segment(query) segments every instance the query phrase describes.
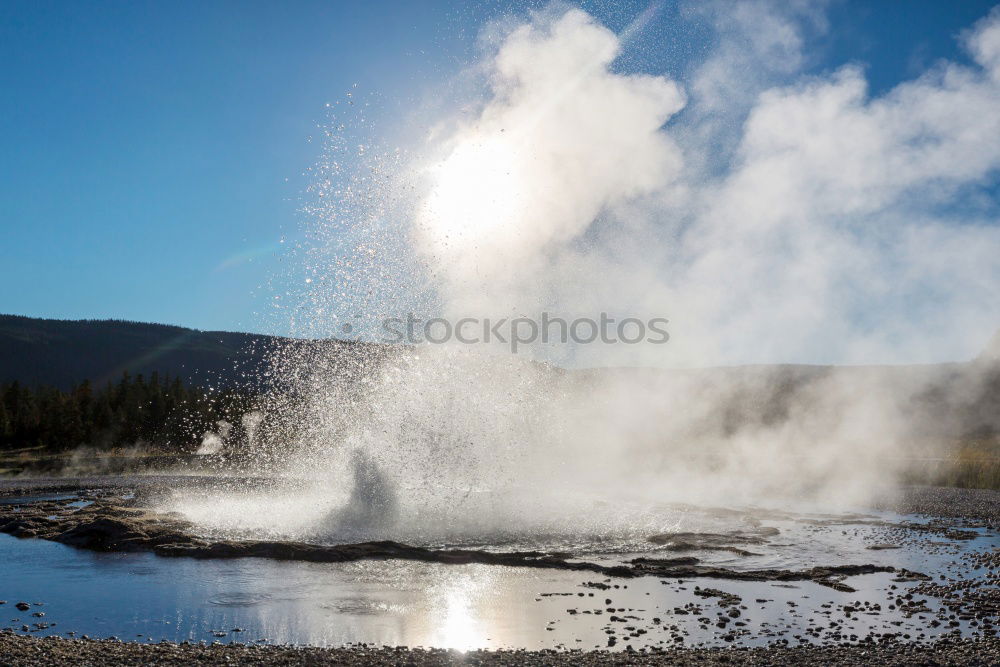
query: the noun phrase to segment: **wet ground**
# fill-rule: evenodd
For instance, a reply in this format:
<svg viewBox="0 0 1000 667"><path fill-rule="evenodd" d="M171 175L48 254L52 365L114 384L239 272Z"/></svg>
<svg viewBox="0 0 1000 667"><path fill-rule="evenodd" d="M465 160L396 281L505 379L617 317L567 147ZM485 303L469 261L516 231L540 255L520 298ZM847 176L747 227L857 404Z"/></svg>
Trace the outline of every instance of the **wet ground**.
<svg viewBox="0 0 1000 667"><path fill-rule="evenodd" d="M299 551L307 560L291 559L283 543L214 542L173 533L185 525L142 509L152 482L90 480L80 485L8 487L0 509L0 531L22 535L0 534L0 629L29 636L110 637L142 642L177 641L341 646L349 643L465 649L502 648L606 650L908 643L993 636L1000 612L997 572L1000 562L995 493L912 489L897 508L833 515L754 509L669 506L671 531L575 542L564 536L535 537L522 543L355 547L349 554L336 547ZM275 558L234 557L263 552L261 544L279 549ZM516 566L493 564L494 553L523 559ZM108 516L130 515L133 522L107 529ZM209 483L156 479L155 485ZM527 557L517 550L529 546L541 552Z"/></svg>

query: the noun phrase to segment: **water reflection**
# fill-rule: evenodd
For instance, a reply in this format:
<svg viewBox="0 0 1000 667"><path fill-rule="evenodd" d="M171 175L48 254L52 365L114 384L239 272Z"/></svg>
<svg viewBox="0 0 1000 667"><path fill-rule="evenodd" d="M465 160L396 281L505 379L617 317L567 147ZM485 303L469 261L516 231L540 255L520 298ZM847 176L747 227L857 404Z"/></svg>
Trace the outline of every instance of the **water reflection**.
<svg viewBox="0 0 1000 667"><path fill-rule="evenodd" d="M487 645L490 639L481 624L474 607L474 586L480 582L454 582L444 596L440 625L430 627L430 632L426 644L446 648L464 650Z"/></svg>
<svg viewBox="0 0 1000 667"><path fill-rule="evenodd" d="M357 642L458 649L513 647L606 648L609 605L638 618L649 627L653 618L669 619L689 631L691 640L723 644L713 625L701 630L695 616L676 616L673 609L693 601L713 610L715 605L693 596L694 584L648 578L615 582L621 587L600 591L580 585L599 578L583 573L474 565L448 566L417 562L297 563L262 559L208 560L159 558L150 554L111 554L88 552L41 540L20 540L0 534L0 599L45 602L46 621L57 624L40 634L67 633L146 640L259 641L326 646ZM872 562L932 573L941 572L957 555L953 549L903 544L899 550L868 551L872 528L856 525L822 527L775 521L782 533L767 544L755 547L761 555L736 558L729 552L699 552L701 559L746 567L799 567L820 562ZM800 631L817 612L820 603L848 604L861 599L885 604L892 575L880 574L852 577L857 593L840 593L809 582L796 582L790 587L769 582L698 581L757 602L741 617L749 634L743 643L766 643L765 630ZM896 618L887 611L882 616L853 618L852 632L895 621L930 632L919 619ZM36 620L13 609L12 602L0 608L1 624L16 628ZM667 632L655 630L631 641L635 648L672 642ZM996 546L996 536L988 535L953 548L980 549ZM620 560L630 555L619 551L594 555L594 559Z"/></svg>

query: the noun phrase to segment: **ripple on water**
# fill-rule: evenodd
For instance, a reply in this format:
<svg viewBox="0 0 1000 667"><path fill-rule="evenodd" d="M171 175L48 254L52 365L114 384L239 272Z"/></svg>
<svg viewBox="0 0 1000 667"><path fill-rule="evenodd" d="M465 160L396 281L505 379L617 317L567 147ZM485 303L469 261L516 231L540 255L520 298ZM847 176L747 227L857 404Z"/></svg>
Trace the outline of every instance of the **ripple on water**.
<svg viewBox="0 0 1000 667"><path fill-rule="evenodd" d="M342 614L362 616L378 616L394 610L398 610L401 605L392 605L384 602L361 598L345 598L321 603L317 606L322 609L330 610Z"/></svg>
<svg viewBox="0 0 1000 667"><path fill-rule="evenodd" d="M208 598L208 603L216 606L233 607L239 607L252 606L268 602L272 599L272 595L264 592L246 591L227 591L214 594Z"/></svg>

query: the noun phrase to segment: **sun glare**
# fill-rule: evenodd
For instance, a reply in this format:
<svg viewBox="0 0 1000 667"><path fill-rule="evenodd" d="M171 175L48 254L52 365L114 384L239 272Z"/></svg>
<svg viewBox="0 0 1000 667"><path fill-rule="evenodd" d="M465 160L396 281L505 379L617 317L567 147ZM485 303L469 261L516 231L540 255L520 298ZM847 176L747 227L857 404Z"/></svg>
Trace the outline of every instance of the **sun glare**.
<svg viewBox="0 0 1000 667"><path fill-rule="evenodd" d="M489 643L487 627L479 616L476 601L484 583L478 578L464 576L459 578L444 593L439 623L434 631L432 645L464 651L487 647Z"/></svg>
<svg viewBox="0 0 1000 667"><path fill-rule="evenodd" d="M511 141L474 135L462 141L442 163L432 169L433 186L424 203L422 221L425 230L432 238L438 250L459 250L471 244L475 245L489 240L509 227L519 214L524 198L523 163Z"/></svg>

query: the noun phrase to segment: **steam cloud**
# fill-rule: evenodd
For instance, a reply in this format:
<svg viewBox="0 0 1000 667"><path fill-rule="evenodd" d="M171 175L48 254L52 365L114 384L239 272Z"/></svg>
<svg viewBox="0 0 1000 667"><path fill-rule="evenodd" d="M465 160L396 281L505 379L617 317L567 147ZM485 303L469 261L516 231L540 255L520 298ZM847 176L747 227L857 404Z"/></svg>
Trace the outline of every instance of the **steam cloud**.
<svg viewBox="0 0 1000 667"><path fill-rule="evenodd" d="M540 278L545 285L552 283L550 251L563 249L581 237L604 209L658 190L677 176L682 157L670 137L658 129L683 106L684 97L677 84L663 77L614 75L608 68L622 48L617 37L581 11L573 10L553 20L523 26L511 32L494 58L492 96L473 125L460 128L447 143L448 156L431 168L432 186L419 211L415 229L420 246L444 272L444 301L455 310L536 308L541 296L533 291Z"/></svg>
<svg viewBox="0 0 1000 667"><path fill-rule="evenodd" d="M339 312L365 312L373 291L409 304L410 292L432 292L439 314L454 317L538 312L669 317L669 345L536 349L541 358L574 366L716 366L759 362L880 363L971 359L998 326L988 304L1000 303L1000 234L991 187L1000 166L1000 11L985 17L961 39L971 63L944 62L878 96L869 95L863 69L851 64L826 74L803 76L805 33L824 29L821 11L779 2L691 4L686 11L712 23L717 41L706 59L671 77L620 73L615 59L629 44L581 10L555 5L504 34L483 64L490 90L470 119L439 132L372 206L353 256L344 258L342 216L328 212L319 222L340 234L328 266L311 254L313 275L337 275L317 285L295 316L339 326L330 304L340 299ZM545 365L463 349L371 351L361 363L318 344L289 350L279 363L290 390L276 397L262 428L278 414L285 430L285 473L322 479L348 506L317 504L313 524L394 537L544 531L664 530L647 508L667 498L713 502L760 502L787 497L831 503L859 503L893 479L901 460L937 447L966 427L948 420L982 395L994 368L985 362L956 367L748 367L702 370L555 370ZM378 246L387 212L404 213L387 230L396 241ZM413 240L413 264L399 262L400 238ZM401 270L402 266L423 267L423 284ZM310 525L300 508L294 512L298 531ZM625 511L629 499L648 510Z"/></svg>
<svg viewBox="0 0 1000 667"><path fill-rule="evenodd" d="M984 306L1000 297L1000 229L995 224L995 203L982 192L1000 168L1000 14L993 12L963 38L973 65L943 63L877 97L869 97L862 69L850 64L826 76L796 77L795 64L803 62L801 31L820 20L769 3L721 4L698 9L716 23L720 40L713 54L689 77L687 109L683 87L665 77L622 75L610 69L622 41L579 9L545 13L508 34L491 62L492 95L474 123L458 128L446 145L446 157L429 168L432 186L419 207L414 235L443 278L444 308L457 315L485 310L530 312L544 305L574 312L648 312L669 316L673 324L672 345L623 362L695 366L756 362L870 363L935 361L973 357L997 327L996 315ZM578 351L584 364L607 363L610 350ZM712 164L711 155L729 156L723 164Z"/></svg>
<svg viewBox="0 0 1000 667"><path fill-rule="evenodd" d="M211 455L218 454L225 446L232 428L232 424L224 420L217 421L217 431L208 431L203 435L201 443L195 455Z"/></svg>

